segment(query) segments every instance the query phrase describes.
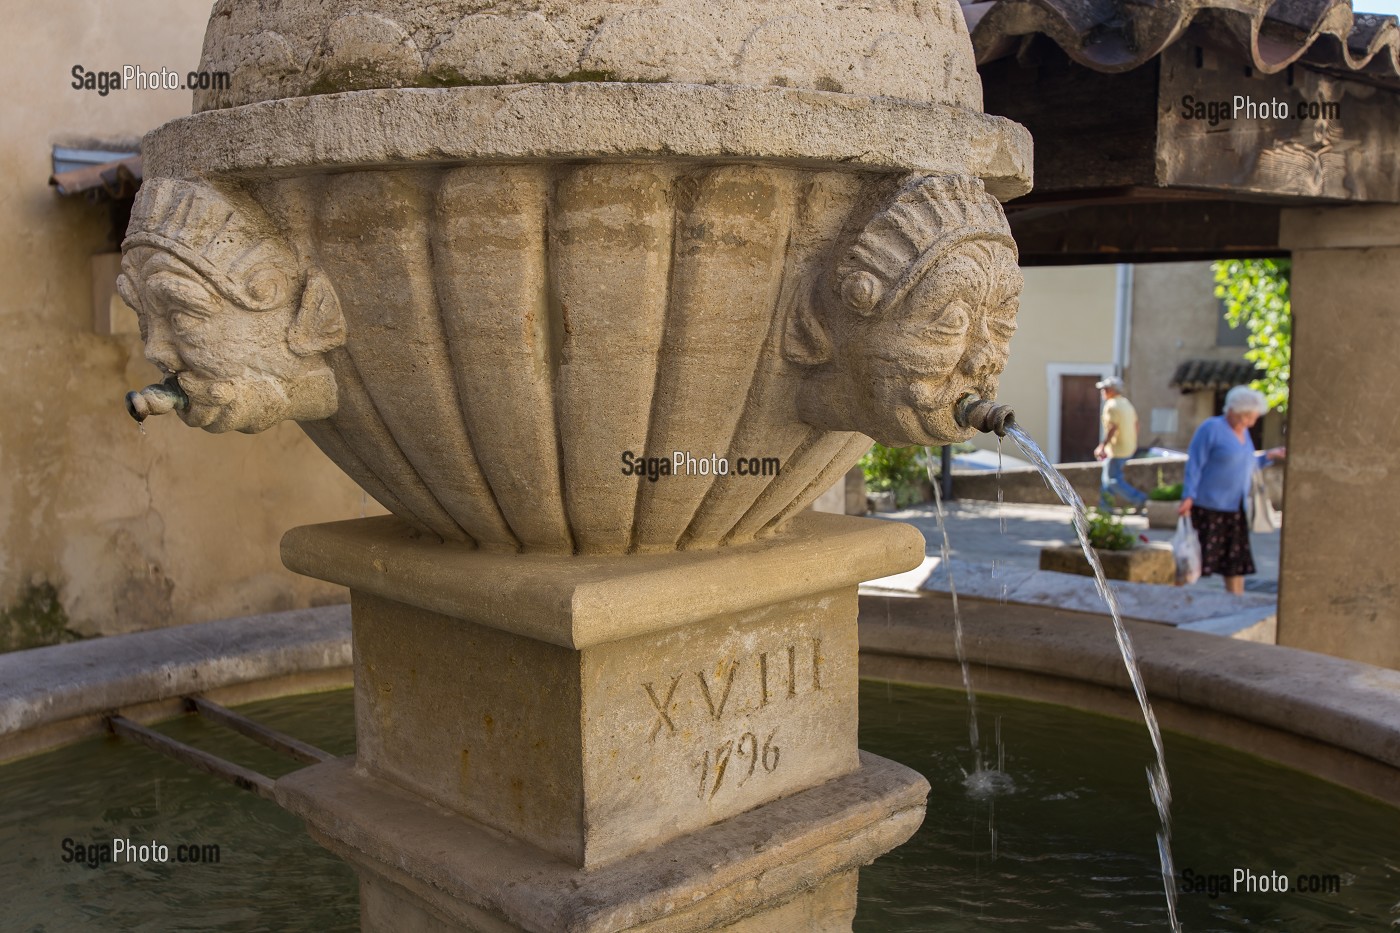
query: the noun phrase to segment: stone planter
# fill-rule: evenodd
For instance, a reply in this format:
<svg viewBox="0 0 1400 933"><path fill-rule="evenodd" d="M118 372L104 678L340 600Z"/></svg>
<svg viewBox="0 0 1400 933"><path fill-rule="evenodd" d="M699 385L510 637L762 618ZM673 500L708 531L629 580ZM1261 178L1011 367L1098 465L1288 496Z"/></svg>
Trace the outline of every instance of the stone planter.
<svg viewBox="0 0 1400 933"><path fill-rule="evenodd" d="M1180 500L1148 500L1145 506L1149 529L1167 530L1175 528L1178 520L1177 510L1180 505Z"/></svg>
<svg viewBox="0 0 1400 933"><path fill-rule="evenodd" d="M1167 584L1175 584L1175 563L1170 545L1157 543L1139 545L1125 551L1096 550L1107 578L1132 582ZM1091 576L1093 572L1080 547L1076 544L1047 547L1041 550L1040 569L1045 570Z"/></svg>

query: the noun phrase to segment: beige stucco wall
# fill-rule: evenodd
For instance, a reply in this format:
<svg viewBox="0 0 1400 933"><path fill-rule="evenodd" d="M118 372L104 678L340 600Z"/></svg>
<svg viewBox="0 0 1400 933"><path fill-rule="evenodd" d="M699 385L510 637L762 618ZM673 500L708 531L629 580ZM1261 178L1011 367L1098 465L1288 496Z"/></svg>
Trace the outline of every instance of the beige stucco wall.
<svg viewBox="0 0 1400 933"><path fill-rule="evenodd" d="M1168 385L1178 365L1186 359L1241 360L1243 348L1215 346L1220 305L1214 296L1214 282L1209 262L1141 264L1134 266L1132 326L1129 357L1123 374L1128 392L1140 415L1141 442L1185 450L1197 425L1212 414L1213 393L1209 392L1184 394ZM1177 429L1174 433L1151 430L1151 414L1153 408L1169 408L1177 410Z"/></svg>
<svg viewBox="0 0 1400 933"><path fill-rule="evenodd" d="M1017 333L1012 340L1009 361L1000 383L999 400L1014 407L1019 424L1045 449L1050 452L1051 408L1057 404L1050 391L1049 365L1094 366L1112 370L1117 271L1114 265L1092 266L1041 267L1022 269L1026 282L1021 298ZM981 449L996 450L996 438L984 435L972 442Z"/></svg>
<svg viewBox="0 0 1400 933"><path fill-rule="evenodd" d="M4 20L9 39L0 69L6 100L0 162L0 394L6 401L0 409L0 613L13 606L31 583L52 582L76 631L110 633L341 600L344 591L282 570L277 547L282 532L295 525L360 515L364 497L290 424L257 436L210 436L167 418L150 421L144 438L123 410L123 393L157 379L135 336L98 337L91 324L90 255L111 249L107 208L57 196L48 185L51 144L138 138L145 131L190 110L189 92L128 90L103 96L70 88L72 65L116 70L125 63L176 68L182 73L196 67L208 4L167 0L70 1L11 5Z"/></svg>
<svg viewBox="0 0 1400 933"><path fill-rule="evenodd" d="M1179 364L1190 359L1242 361L1246 347L1221 347L1216 345L1218 320L1223 311L1214 294L1214 280L1210 262L1137 264L1134 268L1130 349L1124 376L1129 395L1138 410L1142 425L1141 442L1185 451L1198 424L1215 414L1213 391L1185 393L1168 385ZM1151 417L1153 408L1169 408L1177 410L1177 431L1153 431ZM1283 417L1274 412L1266 417L1262 427L1265 446L1281 445Z"/></svg>

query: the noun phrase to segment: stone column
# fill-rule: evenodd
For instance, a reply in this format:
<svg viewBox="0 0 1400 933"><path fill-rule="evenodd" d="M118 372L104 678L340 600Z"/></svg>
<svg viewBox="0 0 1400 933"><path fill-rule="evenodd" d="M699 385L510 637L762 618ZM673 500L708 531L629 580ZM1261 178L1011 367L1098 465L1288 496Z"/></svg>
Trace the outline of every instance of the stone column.
<svg viewBox="0 0 1400 933"><path fill-rule="evenodd" d="M909 526L810 512L778 538L719 551L597 558L493 554L427 540L393 516L294 529L283 542L289 568L352 588L358 757L298 771L278 782L278 802L305 818L315 838L353 864L361 879L364 930L850 930L858 867L908 838L921 822L928 785L915 771L857 751L857 585L862 580L916 567L924 556L921 536Z"/></svg>
<svg viewBox="0 0 1400 933"><path fill-rule="evenodd" d="M1396 323L1395 271L1400 269L1400 207L1368 206L1284 211L1280 240L1293 254L1291 289L1294 314L1294 342L1290 388L1288 449L1277 643L1400 669L1400 588L1396 584L1396 531L1400 526L1400 499L1392 489L1400 442L1400 385L1396 378L1400 336Z"/></svg>

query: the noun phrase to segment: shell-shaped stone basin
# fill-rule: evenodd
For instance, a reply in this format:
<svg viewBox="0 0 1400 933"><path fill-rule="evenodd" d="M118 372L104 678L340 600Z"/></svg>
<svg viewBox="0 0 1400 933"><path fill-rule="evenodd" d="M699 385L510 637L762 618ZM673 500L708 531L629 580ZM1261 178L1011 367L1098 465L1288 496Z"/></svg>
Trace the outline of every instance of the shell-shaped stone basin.
<svg viewBox="0 0 1400 933"><path fill-rule="evenodd" d="M793 373L780 352L784 321L847 218L882 183L880 175L755 165L596 161L413 167L300 175L252 182L249 190L302 254L323 271L339 297L346 321L346 344L329 354L338 387L338 412L302 426L325 453L388 509L429 533L491 549L598 554L712 548L772 533L844 473L871 442L862 434L813 428L797 418ZM645 472L646 457L673 463L672 475ZM716 457L727 461L728 475L715 475Z"/></svg>

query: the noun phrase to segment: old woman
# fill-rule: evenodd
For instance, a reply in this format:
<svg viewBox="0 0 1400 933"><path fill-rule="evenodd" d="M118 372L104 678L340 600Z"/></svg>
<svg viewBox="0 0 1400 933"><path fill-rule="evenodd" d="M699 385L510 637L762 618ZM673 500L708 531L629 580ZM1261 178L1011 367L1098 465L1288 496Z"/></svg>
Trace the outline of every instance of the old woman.
<svg viewBox="0 0 1400 933"><path fill-rule="evenodd" d="M1226 592L1238 595L1244 592L1244 576L1255 572L1245 508L1255 472L1262 464L1285 458L1286 448L1274 448L1261 453L1255 450L1249 431L1268 408L1264 394L1246 386L1236 386L1227 393L1223 414L1203 421L1190 442L1179 515L1189 515L1201 543L1203 577L1216 573L1223 575Z"/></svg>

